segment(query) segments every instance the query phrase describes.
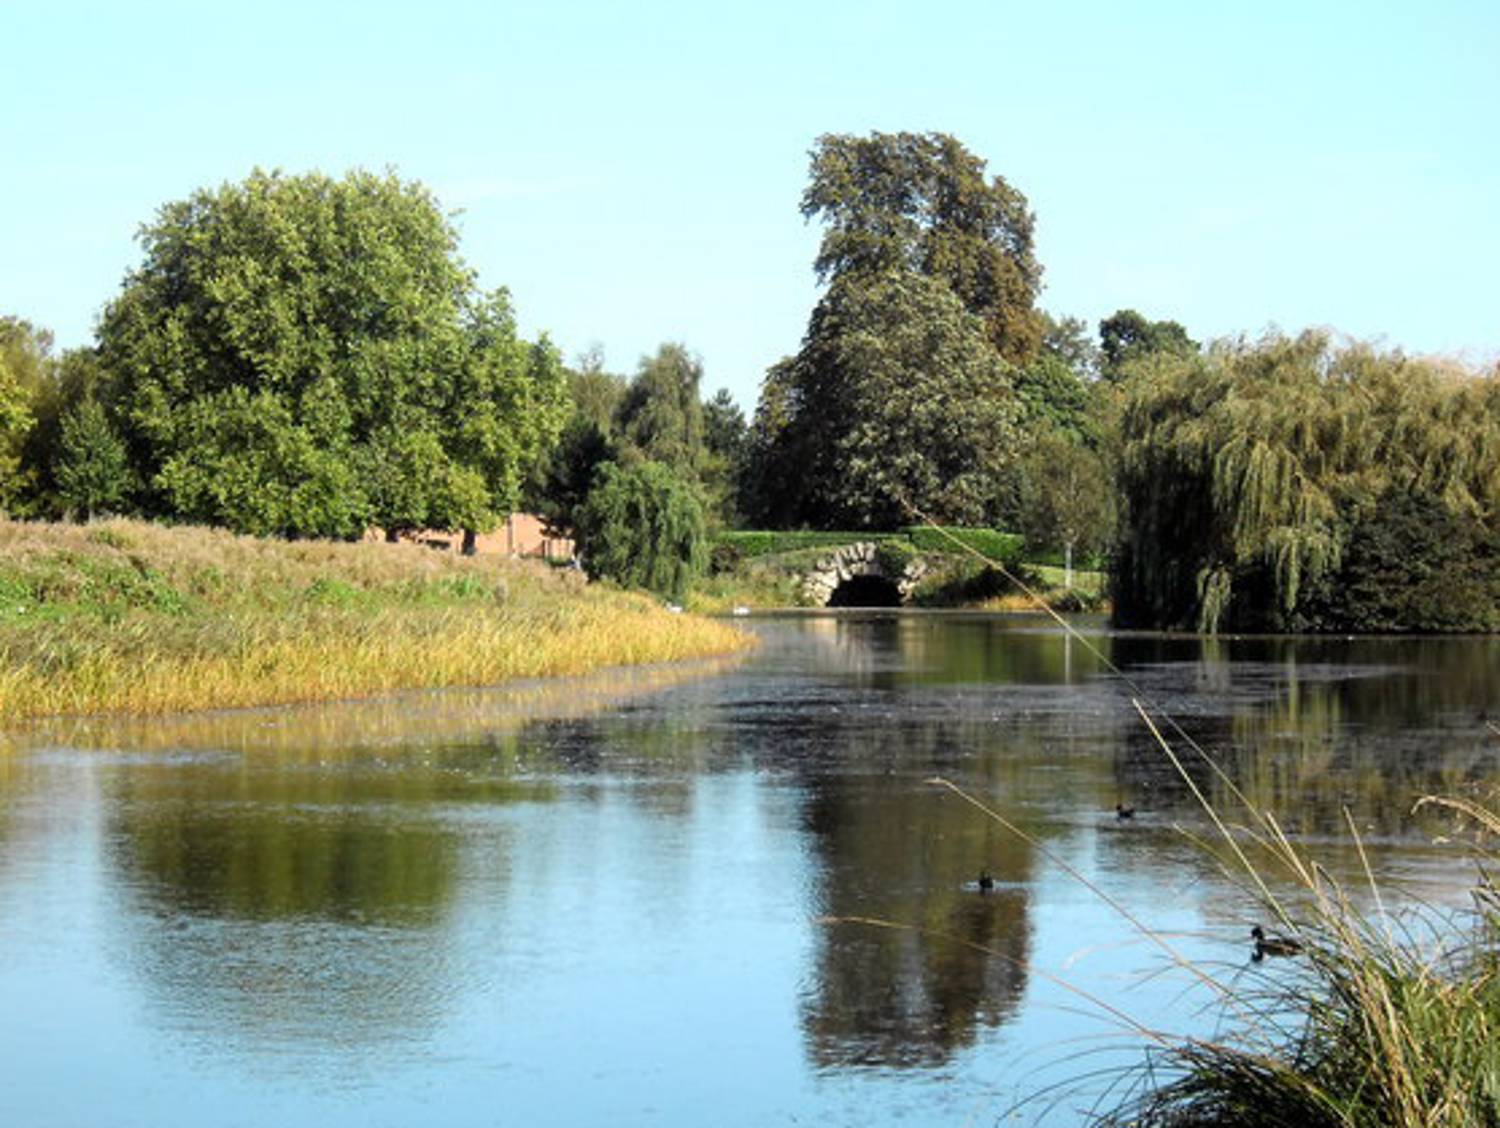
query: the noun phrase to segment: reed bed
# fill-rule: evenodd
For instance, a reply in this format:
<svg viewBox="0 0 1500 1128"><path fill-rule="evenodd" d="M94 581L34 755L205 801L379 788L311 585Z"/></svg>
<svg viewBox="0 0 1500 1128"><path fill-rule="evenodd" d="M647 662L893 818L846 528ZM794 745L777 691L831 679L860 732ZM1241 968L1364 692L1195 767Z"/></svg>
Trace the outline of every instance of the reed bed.
<svg viewBox="0 0 1500 1128"><path fill-rule="evenodd" d="M114 521L87 526L0 523L0 716L8 720L101 712L148 713L341 699L405 688L490 685L515 679L580 674L608 666L676 661L741 651L750 641L726 623L670 613L646 597L584 584L581 576L534 563L491 557L463 557L403 544L266 541L210 530Z"/></svg>

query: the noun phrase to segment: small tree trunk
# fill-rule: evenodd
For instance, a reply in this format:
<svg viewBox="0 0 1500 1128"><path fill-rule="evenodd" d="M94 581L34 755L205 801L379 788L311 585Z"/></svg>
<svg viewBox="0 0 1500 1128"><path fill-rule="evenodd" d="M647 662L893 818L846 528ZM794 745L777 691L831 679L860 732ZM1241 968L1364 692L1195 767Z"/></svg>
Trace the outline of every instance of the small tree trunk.
<svg viewBox="0 0 1500 1128"><path fill-rule="evenodd" d="M477 538L476 531L466 527L463 531L462 550L462 554L466 556L472 556L476 554L477 550Z"/></svg>
<svg viewBox="0 0 1500 1128"><path fill-rule="evenodd" d="M1071 590L1073 583L1073 569L1072 565L1073 547L1072 542L1070 541L1065 543L1065 588Z"/></svg>

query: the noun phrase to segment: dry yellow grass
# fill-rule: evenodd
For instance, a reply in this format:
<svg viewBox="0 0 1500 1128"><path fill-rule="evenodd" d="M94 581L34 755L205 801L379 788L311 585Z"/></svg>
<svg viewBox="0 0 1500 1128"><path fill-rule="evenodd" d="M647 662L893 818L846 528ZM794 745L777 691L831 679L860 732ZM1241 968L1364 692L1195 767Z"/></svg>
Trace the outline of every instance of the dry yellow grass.
<svg viewBox="0 0 1500 1128"><path fill-rule="evenodd" d="M720 622L669 613L645 597L585 585L580 575L496 557L462 557L402 544L267 541L210 530L115 521L88 526L0 523L0 716L8 720L101 711L143 713L338 699L404 688L489 685L517 678L580 674L609 665L668 662L738 651L750 644L747 636Z"/></svg>

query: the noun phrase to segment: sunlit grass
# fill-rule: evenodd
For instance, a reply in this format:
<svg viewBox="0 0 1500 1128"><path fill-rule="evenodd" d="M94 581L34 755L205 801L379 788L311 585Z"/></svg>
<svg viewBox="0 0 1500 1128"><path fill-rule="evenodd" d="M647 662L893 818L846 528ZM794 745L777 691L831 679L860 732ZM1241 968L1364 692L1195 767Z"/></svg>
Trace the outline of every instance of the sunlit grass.
<svg viewBox="0 0 1500 1128"><path fill-rule="evenodd" d="M727 624L668 612L648 598L586 585L578 574L496 557L463 557L405 545L265 541L209 530L116 521L84 527L0 522L0 716L9 719L107 711L142 713L339 699L403 688L489 685L520 678L579 674L610 665L667 662L743 650L748 638Z"/></svg>

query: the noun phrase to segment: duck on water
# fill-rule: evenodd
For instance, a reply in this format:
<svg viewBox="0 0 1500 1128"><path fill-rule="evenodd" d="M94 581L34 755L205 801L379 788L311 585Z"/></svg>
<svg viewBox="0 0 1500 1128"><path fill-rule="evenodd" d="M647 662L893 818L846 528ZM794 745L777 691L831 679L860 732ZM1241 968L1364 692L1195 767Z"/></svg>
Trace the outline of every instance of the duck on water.
<svg viewBox="0 0 1500 1128"><path fill-rule="evenodd" d="M1250 931L1255 944L1251 959L1258 962L1267 956L1286 957L1297 955L1302 951L1302 944L1295 939L1277 935L1267 935L1259 925L1255 925Z"/></svg>

